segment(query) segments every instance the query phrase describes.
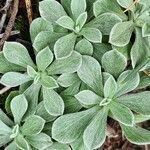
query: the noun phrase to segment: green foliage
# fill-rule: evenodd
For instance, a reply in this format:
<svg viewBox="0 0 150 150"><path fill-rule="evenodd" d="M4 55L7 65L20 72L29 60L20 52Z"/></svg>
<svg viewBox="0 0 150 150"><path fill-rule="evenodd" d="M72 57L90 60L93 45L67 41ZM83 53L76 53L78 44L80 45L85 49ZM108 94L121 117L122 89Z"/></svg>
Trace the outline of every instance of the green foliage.
<svg viewBox="0 0 150 150"><path fill-rule="evenodd" d="M0 147L6 146L5 150L92 150L97 149L102 146L107 136L107 118L117 121L121 125L122 132L129 141L137 145L150 144L150 131L140 127L136 124L150 119L150 92L146 89L150 84L150 79L143 71L150 72L150 27L149 23L150 17L149 13L150 9L149 1L143 0L133 5L133 0L61 0L61 2L54 0L42 0L39 5L40 17L33 21L30 28L31 39L35 55L30 56L31 49L28 51L22 44L15 42L6 42L0 55L0 72L2 75L0 79L0 83L5 86L12 87L16 87L15 91L11 91L5 102L5 106L8 117L0 108Z"/></svg>

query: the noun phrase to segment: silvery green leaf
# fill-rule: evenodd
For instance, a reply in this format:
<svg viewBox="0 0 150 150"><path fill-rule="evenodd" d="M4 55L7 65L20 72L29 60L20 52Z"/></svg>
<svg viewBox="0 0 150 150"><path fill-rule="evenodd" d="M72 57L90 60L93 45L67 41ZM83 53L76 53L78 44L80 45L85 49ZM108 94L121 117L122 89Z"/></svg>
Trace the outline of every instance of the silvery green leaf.
<svg viewBox="0 0 150 150"><path fill-rule="evenodd" d="M130 7L133 3L133 0L117 0L118 3L121 7L126 8ZM135 8L134 7L133 5L131 9Z"/></svg>
<svg viewBox="0 0 150 150"><path fill-rule="evenodd" d="M41 85L39 84L33 84L35 83L31 84L32 85L28 86L28 88L23 92L28 102L28 109L24 117L24 118L28 118L27 117L34 114L36 110L36 108L38 104L39 93Z"/></svg>
<svg viewBox="0 0 150 150"><path fill-rule="evenodd" d="M6 150L20 150L17 146L15 142L14 141L8 145L5 149Z"/></svg>
<svg viewBox="0 0 150 150"><path fill-rule="evenodd" d="M96 28L91 28L87 27L89 28L83 28L80 33L82 35L88 40L91 42L96 43L101 43L102 41L102 33L100 32L101 31Z"/></svg>
<svg viewBox="0 0 150 150"><path fill-rule="evenodd" d="M24 150L31 150L31 148L29 144L24 137L20 134L15 138L15 143L19 149Z"/></svg>
<svg viewBox="0 0 150 150"><path fill-rule="evenodd" d="M84 13L86 10L86 0L71 0L71 10L75 20L76 19L78 18L80 14Z"/></svg>
<svg viewBox="0 0 150 150"><path fill-rule="evenodd" d="M134 23L131 21L125 21L127 22L123 22L115 24L110 33L109 43L110 43L116 46L121 47L122 47L128 44L130 40L132 33L134 29Z"/></svg>
<svg viewBox="0 0 150 150"><path fill-rule="evenodd" d="M150 120L150 115L137 114L133 115L135 116L135 123L140 123Z"/></svg>
<svg viewBox="0 0 150 150"><path fill-rule="evenodd" d="M60 3L55 0L45 0L39 3L39 9L41 17L48 21L53 22L57 21L60 17L67 15L64 9L61 5Z"/></svg>
<svg viewBox="0 0 150 150"><path fill-rule="evenodd" d="M41 83L43 87L45 87L49 89L54 89L59 87L59 86L56 80L52 77L47 75L43 75L40 80Z"/></svg>
<svg viewBox="0 0 150 150"><path fill-rule="evenodd" d="M75 95L75 96L80 103L84 105L95 105L100 103L100 100L101 102L103 98L99 96L93 92L89 90L84 90L82 91Z"/></svg>
<svg viewBox="0 0 150 150"><path fill-rule="evenodd" d="M5 58L10 62L23 67L26 68L28 64L29 65L33 67L35 67L35 66L27 50L22 44L15 42L5 42L3 49L3 53Z"/></svg>
<svg viewBox="0 0 150 150"><path fill-rule="evenodd" d="M117 84L114 78L112 77L114 76L110 76L107 80L104 85L104 96L105 98L109 98L112 99L116 93L117 91L117 87L118 89Z"/></svg>
<svg viewBox="0 0 150 150"><path fill-rule="evenodd" d="M98 107L94 107L88 110L71 114L69 114L59 117L54 123L52 129L52 135L53 139L54 139L62 143L70 143L76 140L82 134L86 127L88 123L90 123L91 120L95 114L99 109Z"/></svg>
<svg viewBox="0 0 150 150"><path fill-rule="evenodd" d="M43 118L46 122L50 122L54 120L55 120L56 117L55 116L51 116L46 110L44 106L44 102L43 101L39 103L37 107L35 115L37 115Z"/></svg>
<svg viewBox="0 0 150 150"><path fill-rule="evenodd" d="M80 14L76 21L76 28L78 28L79 32L85 24L87 20L87 12L83 12L85 13Z"/></svg>
<svg viewBox="0 0 150 150"><path fill-rule="evenodd" d="M94 118L85 130L83 135L83 139L86 146L90 149L97 149L104 143L106 136L105 129L106 131L107 121L108 109L106 108L102 108L95 116Z"/></svg>
<svg viewBox="0 0 150 150"><path fill-rule="evenodd" d="M37 75L37 74L36 70L32 67L31 66L27 66L27 72L28 76L34 79Z"/></svg>
<svg viewBox="0 0 150 150"><path fill-rule="evenodd" d="M47 69L49 75L59 74L68 73L73 73L77 71L81 65L82 58L81 55L77 52L73 51L71 55L69 57L61 59L55 60Z"/></svg>
<svg viewBox="0 0 150 150"><path fill-rule="evenodd" d="M13 98L10 105L11 109L14 119L14 120L16 124L20 124L23 117L26 112L28 107L28 103L25 96L22 94L23 95L19 95Z"/></svg>
<svg viewBox="0 0 150 150"><path fill-rule="evenodd" d="M75 73L70 74L72 73L64 73L66 74L61 74L63 75L59 76L57 80L58 84L59 84L63 87L68 87L79 81L80 81L80 80L77 74Z"/></svg>
<svg viewBox="0 0 150 150"><path fill-rule="evenodd" d="M11 134L12 129L9 127L4 123L0 120L0 136L3 135Z"/></svg>
<svg viewBox="0 0 150 150"><path fill-rule="evenodd" d="M130 70L126 70L128 71L124 71L119 77L117 81L118 89L117 94L115 95L120 96L129 92L133 90L139 85L140 79L139 74L137 73L131 78L125 82L123 81L129 76L127 75L131 75L129 74L133 72Z"/></svg>
<svg viewBox="0 0 150 150"><path fill-rule="evenodd" d="M27 74L23 74L15 72L9 72L7 73L6 73L1 77L0 82L2 84L9 87L15 87L20 85L31 80L32 80Z"/></svg>
<svg viewBox="0 0 150 150"><path fill-rule="evenodd" d="M63 7L64 8L68 15L72 17L71 4L71 0L61 0L61 3Z"/></svg>
<svg viewBox="0 0 150 150"><path fill-rule="evenodd" d="M6 135L0 135L0 147L1 147L7 144L7 143L9 143L12 139L10 139L10 134L6 134ZM8 149L8 150L12 150L12 149ZM7 149L6 149L7 150Z"/></svg>
<svg viewBox="0 0 150 150"><path fill-rule="evenodd" d="M36 57L36 61L37 65L39 71L45 71L48 66L50 65L53 60L53 54L51 50L50 51L49 47L47 47L45 48L38 53Z"/></svg>
<svg viewBox="0 0 150 150"><path fill-rule="evenodd" d="M71 30L74 30L75 24L76 23L72 20L73 19L68 16L63 16L57 20L56 23L64 28Z"/></svg>
<svg viewBox="0 0 150 150"><path fill-rule="evenodd" d="M130 127L122 125L123 126L121 126L125 136L127 139L129 141L134 144L139 145L141 145L150 144L150 131L144 129L136 126L132 127Z"/></svg>
<svg viewBox="0 0 150 150"><path fill-rule="evenodd" d="M100 64L101 62L102 56L108 51L112 50L112 48L110 44L108 43L100 43L96 44L93 44L94 50L93 56Z"/></svg>
<svg viewBox="0 0 150 150"><path fill-rule="evenodd" d="M136 37L135 42L131 50L131 55L132 65L134 69L137 65L138 65L149 56L150 56L150 53L149 48L150 44L148 39L149 38L145 37L146 38L142 37L142 33L141 29L137 28L136 29Z"/></svg>
<svg viewBox="0 0 150 150"><path fill-rule="evenodd" d="M30 27L30 34L32 42L34 42L36 36L42 31L49 31L53 32L53 27L51 23L41 18L36 18L38 19L34 19L31 24Z"/></svg>
<svg viewBox="0 0 150 150"><path fill-rule="evenodd" d="M53 144L53 143L51 139L47 134L43 133L39 133L38 135L28 136L27 137L28 142L35 148L40 150L44 150Z"/></svg>
<svg viewBox="0 0 150 150"><path fill-rule="evenodd" d="M43 94L44 106L48 113L53 116L58 116L63 114L64 110L64 104L63 100L58 93L57 94L54 90L46 89L48 88L43 88Z"/></svg>
<svg viewBox="0 0 150 150"><path fill-rule="evenodd" d="M134 94L130 94L122 96L118 98L118 102L120 102L122 104L126 106L132 110L138 113L146 115L150 115L150 102L149 104L150 98L150 92L148 91L143 92Z"/></svg>
<svg viewBox="0 0 150 150"><path fill-rule="evenodd" d="M101 67L97 60L89 56L82 56L82 64L80 68L77 72L80 79L90 87L98 94L101 96L103 95L103 86L102 82Z"/></svg>
<svg viewBox="0 0 150 150"><path fill-rule="evenodd" d="M28 136L36 135L40 133L43 129L45 124L45 120L39 116L35 115L32 115L28 117L25 121L25 122L21 128L21 131L23 135Z"/></svg>
<svg viewBox="0 0 150 150"><path fill-rule="evenodd" d="M15 124L10 120L10 119L2 110L1 108L0 111L0 120L4 123L11 127Z"/></svg>
<svg viewBox="0 0 150 150"><path fill-rule="evenodd" d="M56 41L61 37L65 35L65 33L59 33L48 31L43 31L39 33L36 37L33 43L33 47L34 47L36 51L40 51L47 47L48 46L51 48L49 49L53 49L53 47Z"/></svg>
<svg viewBox="0 0 150 150"><path fill-rule="evenodd" d="M69 146L67 145L55 142L56 143L51 144L53 145L51 146L44 150L71 150Z"/></svg>
<svg viewBox="0 0 150 150"><path fill-rule="evenodd" d="M103 35L109 35L111 31L111 30L115 24L116 24L122 21L119 16L113 13L106 13L102 14L95 18L85 25L86 27L97 28L101 31Z"/></svg>
<svg viewBox="0 0 150 150"><path fill-rule="evenodd" d="M85 55L90 55L90 57L93 53L93 47L91 43L87 40L85 39L80 40L76 45L75 48L76 52L77 50L80 54Z"/></svg>
<svg viewBox="0 0 150 150"><path fill-rule="evenodd" d="M105 71L109 73L115 77L118 77L126 67L127 65L127 60L124 55L123 55L119 52L116 50L112 50L107 52L103 55L102 60L102 65L105 70Z"/></svg>
<svg viewBox="0 0 150 150"><path fill-rule="evenodd" d="M7 72L14 71L26 71L26 69L22 67L15 64L9 62L4 56L3 52L0 52L0 65L1 63L0 68L0 73L4 73L3 74Z"/></svg>
<svg viewBox="0 0 150 150"><path fill-rule="evenodd" d="M127 126L133 126L134 124L134 115L130 109L124 105L119 103L115 101L112 101L109 106L114 118L119 122Z"/></svg>
<svg viewBox="0 0 150 150"><path fill-rule="evenodd" d="M120 18L124 20L128 19L127 18L127 17L120 7L117 3L116 1L104 0L97 0L94 4L93 8L94 14L96 17L104 13L110 12L111 13L116 13L114 14L119 15Z"/></svg>
<svg viewBox="0 0 150 150"><path fill-rule="evenodd" d="M69 34L65 36L64 36L57 40L54 46L54 52L56 59L62 58L60 59L70 56L74 48L77 36L73 33L72 33L70 34Z"/></svg>

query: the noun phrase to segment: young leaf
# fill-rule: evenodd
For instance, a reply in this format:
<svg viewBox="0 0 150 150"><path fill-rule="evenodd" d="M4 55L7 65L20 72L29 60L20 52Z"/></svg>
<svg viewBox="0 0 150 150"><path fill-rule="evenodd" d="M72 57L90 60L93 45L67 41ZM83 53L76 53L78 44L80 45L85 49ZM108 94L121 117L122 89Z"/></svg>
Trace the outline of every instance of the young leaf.
<svg viewBox="0 0 150 150"><path fill-rule="evenodd" d="M28 107L28 103L24 95L19 95L15 97L14 97L11 102L11 106L10 104L11 109L14 119L14 120L16 124L20 124L24 115L26 112Z"/></svg>
<svg viewBox="0 0 150 150"><path fill-rule="evenodd" d="M101 31L103 35L109 35L111 31L111 30L115 24L116 24L122 21L118 15L111 13L105 13L103 14L102 14L95 18L85 25L85 27L96 28L97 28Z"/></svg>
<svg viewBox="0 0 150 150"><path fill-rule="evenodd" d="M101 96L103 95L103 87L102 82L101 67L99 63L98 64L97 60L89 56L82 56L82 64L80 68L77 72L80 79L90 87L98 94Z"/></svg>
<svg viewBox="0 0 150 150"><path fill-rule="evenodd" d="M115 119L121 123L127 126L133 126L134 124L134 116L132 112L129 108L124 105L121 104L117 102L112 101L110 104L110 109Z"/></svg>
<svg viewBox="0 0 150 150"><path fill-rule="evenodd" d="M64 28L71 30L74 30L75 24L75 22L68 16L63 16L57 20L56 23Z"/></svg>
<svg viewBox="0 0 150 150"><path fill-rule="evenodd" d="M27 82L33 79L31 78L26 74L23 74L15 72L9 72L7 73L6 73L1 77L0 82L2 84L9 87L15 87Z"/></svg>
<svg viewBox="0 0 150 150"><path fill-rule="evenodd" d="M33 67L29 66L27 66L27 73L30 77L34 79L37 75L37 73Z"/></svg>
<svg viewBox="0 0 150 150"><path fill-rule="evenodd" d="M102 65L105 70L105 71L109 73L115 77L118 77L122 71L126 68L127 64L127 60L124 55L123 55L119 52L116 50L112 50L107 52L103 55L102 60Z"/></svg>
<svg viewBox="0 0 150 150"><path fill-rule="evenodd" d="M22 44L15 42L5 42L3 50L3 53L6 59L10 62L23 67L26 68L27 68L27 65L29 65L33 67L35 67L35 66L27 50Z"/></svg>
<svg viewBox="0 0 150 150"><path fill-rule="evenodd" d="M55 44L54 47L54 52L56 59L62 58L60 59L70 56L74 48L76 40L76 35L73 33L72 33L67 35L63 37L62 37L59 39L58 40Z"/></svg>
<svg viewBox="0 0 150 150"><path fill-rule="evenodd" d="M141 145L145 145L150 144L150 131L144 129L139 127L133 126L135 127L129 127L122 125L121 126L122 128L126 138L132 143L134 144Z"/></svg>
<svg viewBox="0 0 150 150"><path fill-rule="evenodd" d="M100 103L100 100L101 102L103 98L99 96L93 92L89 90L84 90L82 91L75 95L75 96L81 104L86 105L90 105L88 106L92 105L95 105Z"/></svg>
<svg viewBox="0 0 150 150"><path fill-rule="evenodd" d="M71 55L69 57L61 59L55 60L47 69L49 75L60 74L68 73L72 73L76 72L79 68L81 64L82 59L80 58L82 58L80 54L77 52L73 51Z"/></svg>
<svg viewBox="0 0 150 150"><path fill-rule="evenodd" d="M53 60L53 54L49 48L50 47L47 47L45 48L37 54L36 59L37 66L39 71L45 71L48 66L50 65Z"/></svg>
<svg viewBox="0 0 150 150"><path fill-rule="evenodd" d="M54 123L52 129L52 135L53 139L54 139L62 143L70 143L76 140L82 134L85 129L87 125L91 120L95 114L99 109L98 107L94 107L88 110L71 114L69 114L59 117Z"/></svg>
<svg viewBox="0 0 150 150"><path fill-rule="evenodd" d="M53 32L53 27L51 23L41 18L37 18L33 20L30 26L30 34L32 42L34 42L36 36L42 31L49 31Z"/></svg>
<svg viewBox="0 0 150 150"><path fill-rule="evenodd" d="M39 9L41 17L47 20L47 21L54 22L56 21L63 16L66 16L67 15L64 9L61 5L60 3L55 0L45 0L39 3Z"/></svg>
<svg viewBox="0 0 150 150"><path fill-rule="evenodd" d="M116 1L104 0L97 0L94 4L93 8L94 14L96 17L104 13L110 12L111 13L116 13L114 14L119 15L120 18L124 20L128 19L127 18L127 17L120 7L117 3Z"/></svg>
<svg viewBox="0 0 150 150"><path fill-rule="evenodd" d="M87 12L83 12L85 13L80 14L76 21L76 28L80 31L86 22L87 20Z"/></svg>
<svg viewBox="0 0 150 150"><path fill-rule="evenodd" d="M86 0L71 0L71 7L72 13L75 19L77 19L78 18L80 14L84 13L86 10Z"/></svg>
<svg viewBox="0 0 150 150"><path fill-rule="evenodd" d="M90 57L93 53L93 47L91 43L87 40L85 39L80 40L76 45L75 48L76 52L77 50L80 54L85 55L90 55Z"/></svg>
<svg viewBox="0 0 150 150"><path fill-rule="evenodd" d="M11 134L12 129L9 127L4 123L0 120L0 137L2 135L6 135Z"/></svg>
<svg viewBox="0 0 150 150"><path fill-rule="evenodd" d="M51 144L53 145L51 146L44 150L61 150L59 149L64 150L71 150L69 146L67 145L55 142L56 143Z"/></svg>
<svg viewBox="0 0 150 150"><path fill-rule="evenodd" d="M35 148L40 150L44 150L53 144L50 137L46 134L45 133L41 133L37 135L29 136L27 138L28 142Z"/></svg>
<svg viewBox="0 0 150 150"><path fill-rule="evenodd" d="M150 36L150 24L149 23L145 23L142 28L142 36L145 37Z"/></svg>
<svg viewBox="0 0 150 150"><path fill-rule="evenodd" d="M110 76L106 82L105 81L104 88L104 96L105 98L109 98L112 99L116 93L117 91L117 84L114 78L112 77L114 76Z"/></svg>
<svg viewBox="0 0 150 150"><path fill-rule="evenodd" d="M95 28L83 28L80 33L82 35L88 40L91 42L96 43L101 43L102 41L102 33L100 32L101 31Z"/></svg>
<svg viewBox="0 0 150 150"><path fill-rule="evenodd" d="M133 3L133 0L117 0L118 3L121 7L126 8L130 7ZM133 6L131 9L133 9L135 7Z"/></svg>
<svg viewBox="0 0 150 150"><path fill-rule="evenodd" d="M64 103L62 98L53 90L47 89L48 88L43 88L43 94L44 106L48 113L53 116L58 116L63 114L64 110Z"/></svg>
<svg viewBox="0 0 150 150"><path fill-rule="evenodd" d="M130 40L132 33L134 29L134 23L131 21L126 21L128 22L123 22L115 24L110 33L109 43L110 43L116 46L121 47L122 47L128 44Z"/></svg>
<svg viewBox="0 0 150 150"><path fill-rule="evenodd" d="M45 120L42 118L36 115L32 115L28 117L25 121L25 122L21 128L22 134L26 136L30 136L39 134L43 129L45 124Z"/></svg>
<svg viewBox="0 0 150 150"><path fill-rule="evenodd" d="M149 110L150 106L150 92L148 91L143 92L134 94L130 94L122 96L118 98L118 102L119 102L124 105L131 109L132 110L138 113L146 115L150 115L150 108Z"/></svg>
<svg viewBox="0 0 150 150"><path fill-rule="evenodd" d="M107 118L108 110L103 108L104 109L102 109L96 114L94 118L85 130L83 135L83 139L86 146L90 149L96 149L100 147L104 142L106 137L106 133L105 133L107 122Z"/></svg>

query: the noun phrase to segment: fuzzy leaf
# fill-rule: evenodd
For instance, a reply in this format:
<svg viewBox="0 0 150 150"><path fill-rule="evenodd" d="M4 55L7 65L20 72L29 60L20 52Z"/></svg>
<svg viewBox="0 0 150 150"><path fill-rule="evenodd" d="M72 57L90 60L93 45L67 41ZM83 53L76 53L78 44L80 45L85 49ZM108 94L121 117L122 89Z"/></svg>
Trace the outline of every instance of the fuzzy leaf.
<svg viewBox="0 0 150 150"><path fill-rule="evenodd" d="M14 120L16 124L20 124L24 115L26 112L28 107L28 103L24 95L19 95L15 97L14 97L11 102L11 106L10 104L11 109L14 119Z"/></svg>
<svg viewBox="0 0 150 150"><path fill-rule="evenodd" d="M45 124L45 120L42 118L36 115L32 115L28 117L25 121L25 122L21 128L22 134L28 136L36 135L40 133L43 129Z"/></svg>
<svg viewBox="0 0 150 150"><path fill-rule="evenodd" d="M145 37L150 36L150 24L149 23L145 23L142 28L142 36Z"/></svg>
<svg viewBox="0 0 150 150"><path fill-rule="evenodd" d="M56 23L64 28L71 30L74 30L75 24L75 22L68 16L63 16L57 20Z"/></svg>
<svg viewBox="0 0 150 150"><path fill-rule="evenodd" d="M90 55L90 57L93 53L93 47L91 43L87 40L85 39L80 40L76 45L75 48L76 52L77 50L80 54L85 55Z"/></svg>
<svg viewBox="0 0 150 150"><path fill-rule="evenodd" d="M134 116L132 112L129 108L124 105L121 104L117 102L112 101L110 104L110 109L115 119L119 122L127 126L133 126L134 124Z"/></svg>
<svg viewBox="0 0 150 150"><path fill-rule="evenodd" d="M55 142L54 144L53 142L53 145L44 150L61 150L59 149L64 150L71 150L69 146L67 145Z"/></svg>
<svg viewBox="0 0 150 150"><path fill-rule="evenodd" d="M60 3L55 0L45 0L39 3L39 9L41 17L47 20L47 21L54 22L56 21L63 16L66 16L67 15L64 9L61 5Z"/></svg>
<svg viewBox="0 0 150 150"><path fill-rule="evenodd" d="M115 24L116 24L122 21L118 15L111 13L105 13L103 14L102 14L92 20L88 23L87 22L86 27L97 28L101 31L103 35L109 35L111 31L111 30Z"/></svg>
<svg viewBox="0 0 150 150"><path fill-rule="evenodd" d="M11 134L12 129L9 127L4 123L0 120L0 136L3 135Z"/></svg>
<svg viewBox="0 0 150 150"><path fill-rule="evenodd" d="M106 133L105 133L107 122L107 118L108 110L103 108L104 109L102 109L96 114L94 118L85 130L83 135L83 139L86 146L90 149L96 149L100 147L104 142L106 137Z"/></svg>
<svg viewBox="0 0 150 150"><path fill-rule="evenodd" d="M101 67L99 63L98 64L97 60L89 56L83 56L82 59L82 64L79 70L77 71L78 75L82 81L88 85L90 87L98 94L101 96L103 95L103 87L102 82Z"/></svg>
<svg viewBox="0 0 150 150"><path fill-rule="evenodd" d="M119 97L118 100L120 103L126 106L132 110L136 112L141 114L150 115L150 101L149 103L150 99L150 92L148 91L143 92L134 94L130 94Z"/></svg>
<svg viewBox="0 0 150 150"><path fill-rule="evenodd" d="M133 3L133 0L117 0L118 3L121 7L126 8L130 7ZM130 8L133 9L133 8L134 7Z"/></svg>
<svg viewBox="0 0 150 150"><path fill-rule="evenodd" d="M55 60L47 69L49 75L59 74L68 73L72 73L76 72L79 68L81 64L82 59L80 58L82 58L80 54L77 52L73 51L71 55L69 57L61 59Z"/></svg>
<svg viewBox="0 0 150 150"><path fill-rule="evenodd" d="M30 77L34 79L37 75L37 74L36 70L32 67L31 66L27 66L27 73Z"/></svg>
<svg viewBox="0 0 150 150"><path fill-rule="evenodd" d="M30 136L28 136L27 139L32 146L37 149L44 150L53 144L50 137L46 134L44 133L39 133L41 134Z"/></svg>
<svg viewBox="0 0 150 150"><path fill-rule="evenodd" d="M120 18L124 20L128 19L127 18L127 17L124 13L120 7L117 3L116 1L104 0L97 0L94 4L93 8L94 14L96 17L104 13L110 12L111 13L116 13L114 14L119 15Z"/></svg>
<svg viewBox="0 0 150 150"><path fill-rule="evenodd" d="M123 22L115 24L110 33L109 43L110 43L116 46L121 47L122 47L128 44L130 40L132 33L134 29L134 23L131 21L126 21L128 22Z"/></svg>
<svg viewBox="0 0 150 150"><path fill-rule="evenodd" d="M23 67L26 68L27 68L27 65L31 65L29 66L35 67L35 66L27 50L22 44L15 42L5 42L3 50L3 53L6 59L10 62Z"/></svg>
<svg viewBox="0 0 150 150"><path fill-rule="evenodd" d="M57 94L54 90L46 89L48 88L43 88L43 94L44 106L48 113L53 116L58 116L63 114L64 110L64 104L63 99L58 95L60 94Z"/></svg>
<svg viewBox="0 0 150 150"><path fill-rule="evenodd" d="M74 33L70 33L72 34L69 34L60 38L61 39L58 39L54 46L54 51L56 59L63 58L70 56L74 48L76 40L76 35Z"/></svg>
<svg viewBox="0 0 150 150"><path fill-rule="evenodd" d="M102 65L105 70L105 71L109 73L115 77L118 77L122 71L126 68L127 64L127 60L124 55L123 55L119 52L116 50L112 50L107 52L103 55L102 60Z"/></svg>
<svg viewBox="0 0 150 150"><path fill-rule="evenodd" d="M80 14L84 13L86 9L86 0L71 0L71 7L72 13L75 19L77 19L78 18Z"/></svg>
<svg viewBox="0 0 150 150"><path fill-rule="evenodd" d="M117 84L114 78L112 77L114 76L110 76L106 82L105 81L104 88L104 96L105 98L109 98L112 99L116 93L117 91Z"/></svg>
<svg viewBox="0 0 150 150"><path fill-rule="evenodd" d="M146 130L142 128L138 127L134 126L136 127L131 127L123 126L123 125L121 126L125 135L125 136L128 140L129 141L134 144L139 145L145 145L150 144L150 131Z"/></svg>
<svg viewBox="0 0 150 150"><path fill-rule="evenodd" d="M91 42L96 43L101 43L102 41L102 33L100 32L101 31L95 28L83 28L80 33L81 34L88 40Z"/></svg>
<svg viewBox="0 0 150 150"><path fill-rule="evenodd" d="M0 147L4 146L5 145L11 141L13 139L10 139L10 135L9 134L7 135L0 135ZM12 150L11 148L10 150ZM6 150L7 150L7 149L6 148Z"/></svg>
<svg viewBox="0 0 150 150"><path fill-rule="evenodd" d="M69 114L59 117L54 123L52 129L52 135L53 139L54 139L62 143L70 143L76 140L83 132L87 125L91 120L95 114L98 110L100 108L96 107L94 107L88 110L71 114Z"/></svg>
<svg viewBox="0 0 150 150"><path fill-rule="evenodd" d="M51 23L41 18L36 18L38 19L34 19L31 24L30 27L30 34L32 42L34 42L36 36L42 31L49 31L53 32L53 27Z"/></svg>
<svg viewBox="0 0 150 150"><path fill-rule="evenodd" d="M86 105L95 105L100 103L100 100L101 102L103 98L99 96L93 92L89 90L84 90L82 91L75 95L75 96L81 104Z"/></svg>
<svg viewBox="0 0 150 150"><path fill-rule="evenodd" d="M8 145L5 149L6 150L20 150L17 146L15 142L14 141Z"/></svg>
<svg viewBox="0 0 150 150"><path fill-rule="evenodd" d="M27 74L23 74L15 72L9 72L7 73L6 73L1 77L0 82L2 84L9 87L15 87L27 82L31 80L32 80Z"/></svg>

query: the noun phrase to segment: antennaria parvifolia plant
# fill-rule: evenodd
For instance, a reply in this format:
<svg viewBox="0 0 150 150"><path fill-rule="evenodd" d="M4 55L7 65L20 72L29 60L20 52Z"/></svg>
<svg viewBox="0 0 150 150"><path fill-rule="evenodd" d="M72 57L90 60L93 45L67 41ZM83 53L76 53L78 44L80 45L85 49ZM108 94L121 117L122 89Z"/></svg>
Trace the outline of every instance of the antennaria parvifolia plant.
<svg viewBox="0 0 150 150"><path fill-rule="evenodd" d="M34 56L30 56L31 51L21 44L16 42L5 42L3 50L0 54L0 72L2 75L0 79L1 84L8 87L15 87L16 91L11 91L6 99L5 103L6 115L2 109L0 111L0 147L6 146L5 150L95 150L101 147L109 135L107 128L109 120L112 120L120 125L123 134L130 143L139 145L150 144L150 131L139 126L139 123L146 121L150 119L150 92L147 88L150 84L150 79L145 72L150 70L150 3L146 0L136 1L130 0L61 0L61 2L54 0L44 0L39 3L40 17L34 20L30 27L30 31L31 39L34 51Z"/></svg>

